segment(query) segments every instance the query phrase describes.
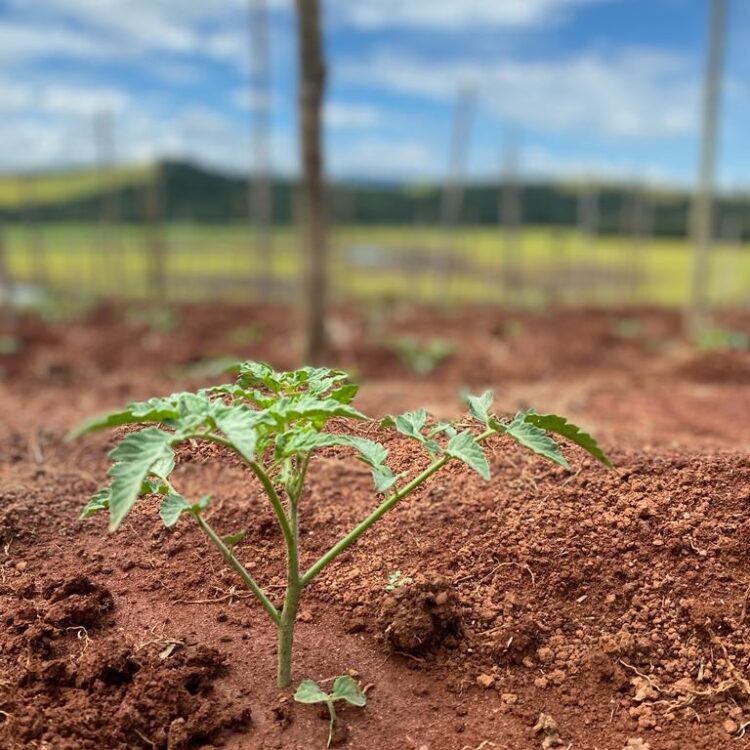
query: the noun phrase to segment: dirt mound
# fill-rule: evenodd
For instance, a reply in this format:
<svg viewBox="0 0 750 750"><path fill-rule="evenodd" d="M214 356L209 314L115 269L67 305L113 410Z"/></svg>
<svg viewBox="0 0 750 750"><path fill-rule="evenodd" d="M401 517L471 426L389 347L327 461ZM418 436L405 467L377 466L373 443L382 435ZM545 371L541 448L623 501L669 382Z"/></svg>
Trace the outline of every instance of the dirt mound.
<svg viewBox="0 0 750 750"><path fill-rule="evenodd" d="M334 675L354 671L368 692L368 707L345 714L349 748L396 750L491 747L538 750L546 739L577 747L714 750L750 745L750 578L750 478L748 402L742 386L723 378L731 363L715 364L711 382L674 372L676 351L652 345L679 336L678 315L636 313L561 311L558 317L478 311L390 316L385 330L456 342L456 353L425 380L375 352L365 320L339 314L332 361L360 368L363 412L377 414L426 405L446 418L458 413L457 388L470 383L493 386L505 412L531 405L569 415L603 440L618 468L610 473L568 449L572 473L528 455L503 438L490 445L492 480L487 484L458 463L449 465L374 527L314 580L302 603L295 655L295 681L307 676L327 686ZM127 401L179 389L189 380L181 365L220 353L259 357L283 366L294 358L289 315L249 308L224 311L216 306L181 310L183 325L170 332L110 315L58 326L47 339L28 334L17 371L0 384L0 745L11 750L110 750L203 747L225 742L229 750L323 746L327 729L314 709L297 705L274 685L275 631L267 618L189 518L165 530L153 497L140 502L115 536L107 534L104 516L78 521L78 511L105 477L112 432L66 444L62 435L81 418ZM210 521L222 534L248 528L236 551L278 605L284 584L284 549L277 523L246 468L214 447L179 450L176 482L187 497L213 493ZM371 511L376 500L367 468L332 447L315 456L301 510L304 564L309 565ZM395 472L424 468L425 456L408 441L364 423L361 434L385 441ZM394 570L415 581L387 591Z"/></svg>
<svg viewBox="0 0 750 750"><path fill-rule="evenodd" d="M515 456L512 464L499 459L493 464L494 482L488 486L465 472L444 476L442 491L427 493L387 519L376 534L361 541L356 561L360 575L339 599L366 616L381 595L389 570L398 568L406 574L422 569L443 573L450 580L462 618L462 630L455 649L442 651L437 662L453 671L456 691L480 677L503 693L524 694L532 686L542 696L559 691L571 705L600 694L617 703L624 725L636 729L663 728L698 711L705 726L722 735L724 722L750 720L750 619L747 576L750 544L747 503L750 498L750 461L744 454L651 456L615 454L616 471L601 470L585 460L573 462L583 470L575 479L562 470L526 456ZM431 640L430 588L404 586L383 605L393 624L388 634L397 651L412 652ZM414 532L429 529L415 547ZM375 632L383 619L368 622Z"/></svg>
<svg viewBox="0 0 750 750"><path fill-rule="evenodd" d="M709 383L746 384L750 383L750 352L744 351L707 351L691 355L688 360L679 365L675 370L675 375L697 383Z"/></svg>
<svg viewBox="0 0 750 750"><path fill-rule="evenodd" d="M38 746L58 750L101 750L105 748L163 748L179 750L217 742L226 730L248 725L251 711L242 700L232 700L215 689L214 683L227 672L224 658L216 649L157 639L139 646L124 646L120 638L107 635L112 625L113 598L109 590L81 575L45 584L41 589L30 583L16 591L16 605L3 621L12 638L3 653L4 677L0 694L0 743L9 750Z"/></svg>

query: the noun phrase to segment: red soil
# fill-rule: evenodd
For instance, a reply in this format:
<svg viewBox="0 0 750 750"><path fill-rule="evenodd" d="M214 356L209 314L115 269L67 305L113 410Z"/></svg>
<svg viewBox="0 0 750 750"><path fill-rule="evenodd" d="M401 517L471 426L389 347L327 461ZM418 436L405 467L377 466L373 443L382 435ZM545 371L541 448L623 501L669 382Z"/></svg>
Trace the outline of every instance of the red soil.
<svg viewBox="0 0 750 750"><path fill-rule="evenodd" d="M369 695L366 709L342 708L337 744L356 749L562 748L708 750L745 746L744 723L750 720L750 520L750 400L747 396L749 353L694 353L679 342L677 319L666 313L640 311L637 336L618 334L623 312L562 312L553 319L476 310L453 317L408 312L389 321L390 328L454 340L458 353L422 381L405 371L364 320L338 314L333 362L356 368L364 382L359 407L374 415L423 404L443 416L457 413L460 386L493 386L503 412L533 403L540 410L559 410L600 435L617 468L610 472L571 449L572 472L550 465L498 439L493 446L490 483L453 464L387 517L318 577L303 599L295 656L295 677L323 680L351 669ZM184 326L168 334L122 323L113 311L72 325L47 327L24 321L25 347L5 364L7 379L0 386L0 613L0 748L53 750L135 748L324 748L327 724L314 708L296 704L274 687L274 633L266 617L189 521L164 530L151 502L144 500L115 536L107 535L104 518L77 521L77 511L103 479L113 435L98 435L70 444L62 436L79 418L126 401L196 384L197 379L175 368L206 356L228 354L294 364L285 311L189 310L183 314ZM249 528L238 554L277 599L283 588L283 552L272 516L243 467L217 449L180 453L176 480L188 495L213 491L210 519L223 532ZM302 512L304 560L314 559L373 506L369 477L358 463L330 448L313 460ZM423 460L408 441L384 433L394 470L414 469ZM237 343L230 321L262 322L262 336L252 343ZM391 594L384 589L389 573L398 569L415 580Z"/></svg>

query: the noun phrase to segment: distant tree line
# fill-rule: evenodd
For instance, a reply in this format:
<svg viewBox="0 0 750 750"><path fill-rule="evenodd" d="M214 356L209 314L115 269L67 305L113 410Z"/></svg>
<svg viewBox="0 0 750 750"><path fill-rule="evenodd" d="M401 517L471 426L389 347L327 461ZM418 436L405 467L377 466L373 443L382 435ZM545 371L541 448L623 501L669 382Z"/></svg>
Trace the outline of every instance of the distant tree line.
<svg viewBox="0 0 750 750"><path fill-rule="evenodd" d="M221 174L184 162L164 162L159 167L159 206L163 221L192 221L204 223L221 223L248 219L247 179ZM329 215L334 223L374 225L383 224L437 224L440 220L442 187L438 185L410 186L401 184L340 182L330 185L328 191ZM690 195L686 192L642 192L621 185L597 187L596 231L605 234L640 232L665 236L685 236L689 227ZM579 221L579 186L536 182L519 185L521 224L575 227ZM0 209L0 215L11 221L29 219L48 221L98 221L112 195L94 193L68 200L31 206ZM466 225L498 225L500 209L500 186L496 184L475 184L466 186L459 222ZM716 228L731 226L735 237L750 238L750 199L741 196L717 200ZM137 183L117 188L117 213L121 221L138 222L146 220L149 185ZM296 185L291 179L275 179L271 186L274 225L288 225L294 220Z"/></svg>

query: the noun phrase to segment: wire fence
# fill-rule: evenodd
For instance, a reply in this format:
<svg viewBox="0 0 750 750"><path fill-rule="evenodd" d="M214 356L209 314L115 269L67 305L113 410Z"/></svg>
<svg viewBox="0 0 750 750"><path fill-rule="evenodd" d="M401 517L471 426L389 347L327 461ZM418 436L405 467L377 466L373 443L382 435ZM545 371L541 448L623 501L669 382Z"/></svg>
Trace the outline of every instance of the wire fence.
<svg viewBox="0 0 750 750"><path fill-rule="evenodd" d="M647 208L635 198L623 208L621 234L599 234L590 202L577 227L476 226L431 224L388 226L337 225L330 228L328 278L333 299L341 300L410 300L430 304L477 303L529 307L552 305L684 305L689 291L691 256L688 240L653 236ZM41 222L30 209L24 221L7 222L0 230L0 298L4 309L32 304L39 297L52 296L61 300L150 300L161 303L203 299L294 303L299 297L304 264L296 232L290 227L277 227L262 238L246 220L217 224L161 220L158 193L154 187L144 195L140 222ZM725 221L711 257L711 305L746 306L750 300L750 255L736 223Z"/></svg>

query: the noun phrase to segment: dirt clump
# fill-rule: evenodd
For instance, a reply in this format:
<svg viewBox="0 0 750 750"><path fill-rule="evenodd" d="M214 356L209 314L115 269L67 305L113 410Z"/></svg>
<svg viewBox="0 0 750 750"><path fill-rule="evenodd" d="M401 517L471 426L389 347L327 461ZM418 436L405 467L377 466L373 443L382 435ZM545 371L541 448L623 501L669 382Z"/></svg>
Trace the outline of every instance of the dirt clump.
<svg viewBox="0 0 750 750"><path fill-rule="evenodd" d="M452 648L456 646L461 632L461 616L457 596L448 582L442 579L437 579L430 581L414 582L396 590L382 602L378 617L378 623L387 643L396 651L413 655L426 653L442 647Z"/></svg>
<svg viewBox="0 0 750 750"><path fill-rule="evenodd" d="M213 684L227 672L224 658L216 649L173 641L127 646L107 632L112 628L113 597L108 589L81 574L47 583L40 588L32 583L18 589L14 608L4 619L4 626L15 636L7 642L2 654L4 680L0 688L0 746L12 750L31 747L50 748L57 750L100 750L104 748L154 748L178 750L215 744L225 730L246 726L250 721L250 711L244 700L230 700L219 693Z"/></svg>

